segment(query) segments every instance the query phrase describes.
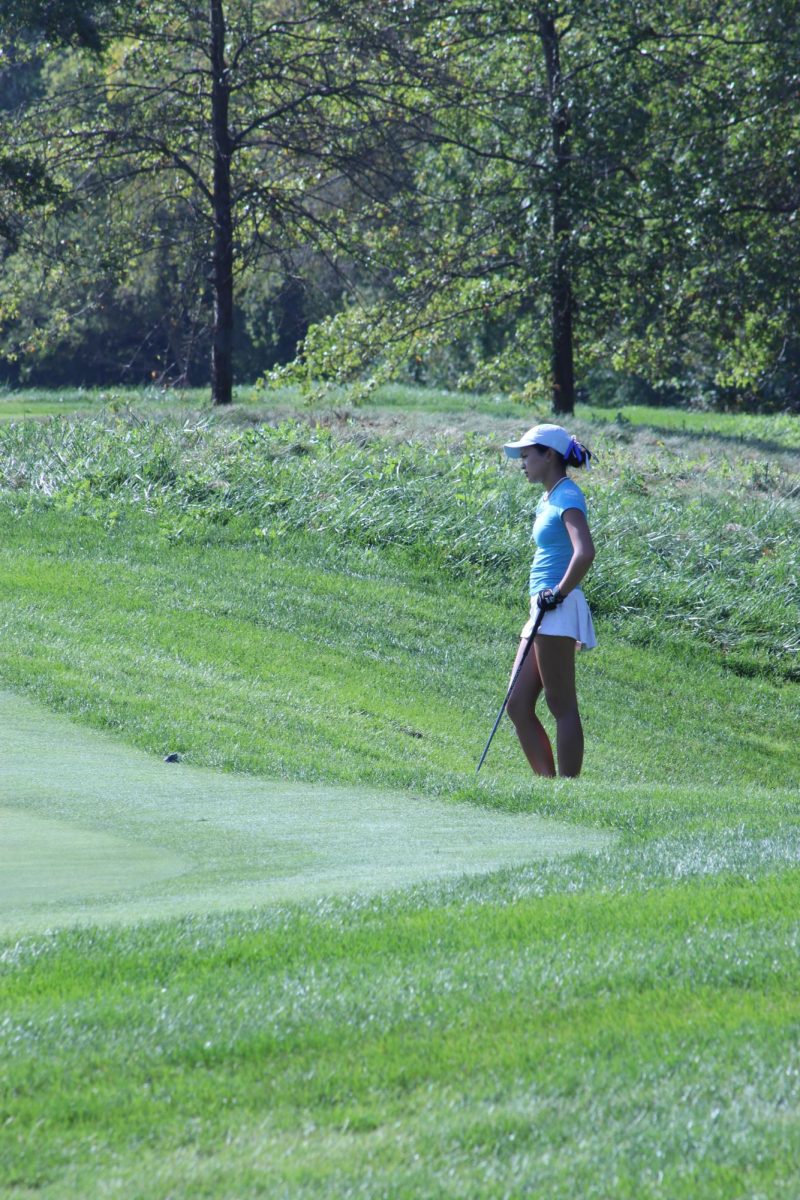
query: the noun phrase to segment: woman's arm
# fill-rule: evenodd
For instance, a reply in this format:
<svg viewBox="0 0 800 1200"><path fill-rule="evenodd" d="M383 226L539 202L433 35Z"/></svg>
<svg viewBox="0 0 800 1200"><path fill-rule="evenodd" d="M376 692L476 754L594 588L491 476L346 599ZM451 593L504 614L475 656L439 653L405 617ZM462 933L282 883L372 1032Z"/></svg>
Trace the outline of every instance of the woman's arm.
<svg viewBox="0 0 800 1200"><path fill-rule="evenodd" d="M595 557L595 549L585 514L578 508L568 508L562 515L562 519L571 541L573 549L572 558L563 577L558 586L561 595L565 596L578 586L588 571Z"/></svg>

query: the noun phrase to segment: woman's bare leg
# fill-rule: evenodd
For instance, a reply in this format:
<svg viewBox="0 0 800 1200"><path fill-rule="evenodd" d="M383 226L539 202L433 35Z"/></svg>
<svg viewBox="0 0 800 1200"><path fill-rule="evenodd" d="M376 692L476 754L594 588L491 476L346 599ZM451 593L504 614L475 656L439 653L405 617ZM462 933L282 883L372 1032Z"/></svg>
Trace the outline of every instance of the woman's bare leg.
<svg viewBox="0 0 800 1200"><path fill-rule="evenodd" d="M534 639L534 650L539 678L543 687L547 704L556 721L557 731L556 743L559 774L563 776L576 776L580 774L583 759L584 741L578 706L575 683L575 654L576 646L574 638L540 635Z"/></svg>
<svg viewBox="0 0 800 1200"><path fill-rule="evenodd" d="M544 728L535 713L536 702L542 691L542 683L534 650L528 653L507 705L507 714L514 725L519 742L532 769L537 775L554 776L556 772L551 744ZM524 638L520 643L512 671L512 678L517 669L518 663L528 641Z"/></svg>

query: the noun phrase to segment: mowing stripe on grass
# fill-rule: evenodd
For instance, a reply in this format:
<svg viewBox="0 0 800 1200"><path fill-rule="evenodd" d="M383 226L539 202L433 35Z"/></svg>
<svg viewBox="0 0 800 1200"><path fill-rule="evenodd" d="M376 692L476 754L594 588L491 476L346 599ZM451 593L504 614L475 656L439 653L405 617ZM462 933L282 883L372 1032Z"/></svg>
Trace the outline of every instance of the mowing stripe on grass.
<svg viewBox="0 0 800 1200"><path fill-rule="evenodd" d="M118 743L107 735L81 728L12 693L0 693L0 815L4 835L0 841L0 931L8 933L76 923L129 922L163 915L242 907L348 891L377 892L429 878L484 871L538 859L603 848L612 835L550 821L531 814L507 814L390 791L274 782L164 762Z"/></svg>

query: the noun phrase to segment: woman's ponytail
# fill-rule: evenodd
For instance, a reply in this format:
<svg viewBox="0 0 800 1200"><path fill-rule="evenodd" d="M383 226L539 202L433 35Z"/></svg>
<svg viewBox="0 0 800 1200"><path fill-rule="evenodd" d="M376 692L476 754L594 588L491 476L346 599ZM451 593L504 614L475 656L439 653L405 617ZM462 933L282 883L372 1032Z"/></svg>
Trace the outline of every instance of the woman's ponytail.
<svg viewBox="0 0 800 1200"><path fill-rule="evenodd" d="M592 456L591 452L573 437L571 437L564 458L567 466L576 467L589 467Z"/></svg>

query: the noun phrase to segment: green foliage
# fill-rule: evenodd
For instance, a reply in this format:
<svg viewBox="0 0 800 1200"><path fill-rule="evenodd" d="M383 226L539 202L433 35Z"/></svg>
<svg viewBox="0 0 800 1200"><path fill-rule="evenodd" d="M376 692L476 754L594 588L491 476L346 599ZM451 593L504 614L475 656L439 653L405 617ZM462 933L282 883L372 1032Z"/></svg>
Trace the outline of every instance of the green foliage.
<svg viewBox="0 0 800 1200"><path fill-rule="evenodd" d="M689 141L660 170L671 179L672 194L662 193L661 212L673 220L675 236L661 247L647 240L635 248L655 297L651 311L617 362L648 362L650 376L680 391L721 404L758 404L781 407L793 405L796 391L795 300L783 266L796 238L796 189L792 182L798 145L796 122L786 102L800 37L796 10L781 3L768 8L731 6L714 15L716 24L698 43L683 75L670 73L670 45L658 47L653 60L664 81L664 99L652 119L682 124L689 107L700 116L701 135ZM777 392L772 374L785 365ZM634 307L641 307L639 292L630 298ZM781 144L780 164L773 152Z"/></svg>
<svg viewBox="0 0 800 1200"><path fill-rule="evenodd" d="M98 17L105 6L102 0L4 0L0 0L0 25L4 37L10 41L30 41L38 50L41 43L57 45L77 45L97 51L102 46L98 26Z"/></svg>
<svg viewBox="0 0 800 1200"><path fill-rule="evenodd" d="M554 99L540 26L525 5L488 4L464 17L442 5L422 34L427 108L437 114L432 144L413 154L414 186L374 208L370 258L392 284L388 300L351 305L308 334L302 367L284 378L352 377L365 369L377 379L399 371L414 381L477 388L520 389L537 403L549 395L554 351L551 318L556 277L567 279L574 302L574 350L580 375L612 366L672 399L705 405L787 408L797 392L794 281L784 265L795 259L797 118L788 97L798 42L797 18L790 5L771 6L767 15L724 4L711 14L693 2L661 8L657 18L635 3L562 5L555 26L561 71ZM553 139L558 128L564 154L557 156Z"/></svg>
<svg viewBox="0 0 800 1200"><path fill-rule="evenodd" d="M800 20L790 0L745 6L676 0L653 13L633 0L561 5L551 26L560 64L555 80L542 33L551 11L512 3L383 5L226 0L237 340L240 375L252 378L303 355L282 381L402 379L483 390L515 390L538 404L552 391L557 279L569 297L578 377L610 369L684 404L777 411L796 407L800 376L796 290L798 125L794 96ZM0 348L14 380L106 382L126 376L200 382L206 371L212 301L208 270L220 199L214 177L206 9L158 2L149 5L11 4L11 29L30 27L2 117L5 171L0 163L0 228L16 245L0 292ZM81 47L83 18L105 49L101 57Z"/></svg>
<svg viewBox="0 0 800 1200"><path fill-rule="evenodd" d="M217 6L225 23L225 110L215 98L215 75L208 57L209 12L189 3L107 6L102 13L103 56L55 53L44 62L42 95L9 115L8 130L14 146L48 146L48 166L70 202L30 223L8 273L4 352L24 380L51 383L81 362L80 382L101 384L120 377L191 382L197 378L232 284L231 272L241 296L236 334L242 367L252 376L275 360L292 358L311 318L328 311L354 273L342 260L356 256L361 237L357 215L363 201L394 187L402 167L400 132L407 119L390 104L408 74L404 53L388 54L395 35L376 20L375 0L341 6L314 2L298 5L230 0ZM227 185L221 185L216 122L225 124Z"/></svg>

